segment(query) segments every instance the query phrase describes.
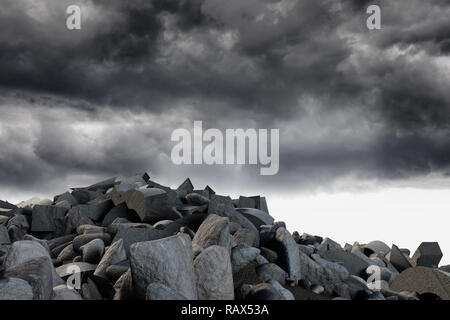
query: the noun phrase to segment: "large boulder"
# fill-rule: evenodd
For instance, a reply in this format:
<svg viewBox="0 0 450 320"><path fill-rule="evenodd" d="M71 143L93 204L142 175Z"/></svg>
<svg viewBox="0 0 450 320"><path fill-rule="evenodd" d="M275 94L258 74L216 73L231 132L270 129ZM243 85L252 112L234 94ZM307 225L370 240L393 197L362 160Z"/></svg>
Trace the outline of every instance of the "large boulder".
<svg viewBox="0 0 450 320"><path fill-rule="evenodd" d="M259 232L253 223L251 222L240 213L232 207L228 206L230 205L219 204L217 208L217 212L218 216L227 217L231 223L232 222L239 224L242 228L247 230L249 240L246 241L246 244L252 247L260 247L260 241Z"/></svg>
<svg viewBox="0 0 450 320"><path fill-rule="evenodd" d="M198 255L194 262L194 269L196 278L198 298L202 300L234 300L234 295L233 278L229 250L221 246L214 245L207 248Z"/></svg>
<svg viewBox="0 0 450 320"><path fill-rule="evenodd" d="M18 278L0 278L0 300L32 300L34 296L32 288L28 282L22 279Z"/></svg>
<svg viewBox="0 0 450 320"><path fill-rule="evenodd" d="M36 232L52 232L56 231L57 226L56 225L56 220L63 218L67 210L66 208L57 206L49 205L36 205L33 207L32 216L31 231Z"/></svg>
<svg viewBox="0 0 450 320"><path fill-rule="evenodd" d="M222 246L228 250L231 250L232 238L230 234L229 227L229 221L228 219L214 214L210 214L203 222L193 238L192 242L202 247L203 248L207 248L214 245Z"/></svg>
<svg viewBox="0 0 450 320"><path fill-rule="evenodd" d="M121 262L127 259L125 248L124 248L122 239L120 239L113 243L108 249L103 256L94 273L94 275L106 278L106 271L108 267Z"/></svg>
<svg viewBox="0 0 450 320"><path fill-rule="evenodd" d="M52 268L53 266L46 256L42 256L27 261L21 264L17 264L10 267L4 272L4 277L9 278L16 278L24 280L32 287L33 297L34 300L49 300L52 296L53 289Z"/></svg>
<svg viewBox="0 0 450 320"><path fill-rule="evenodd" d="M130 261L134 284L137 297L141 299L145 298L147 289L150 283L158 282L180 293L188 299L197 299L196 285L192 257L191 242L190 237L184 234L179 235L157 240L136 243L130 246Z"/></svg>
<svg viewBox="0 0 450 320"><path fill-rule="evenodd" d="M255 259L260 253L260 249L247 246L236 246L232 248L231 253L231 260L233 273L239 272L241 270L251 262L255 260Z"/></svg>
<svg viewBox="0 0 450 320"><path fill-rule="evenodd" d="M130 246L135 243L155 240L164 238L170 235L164 230L160 230L156 229L149 225L144 225L140 224L136 225L132 224L120 224L117 232L113 240L113 244L120 240L124 241L123 242L123 246L128 257L130 250Z"/></svg>

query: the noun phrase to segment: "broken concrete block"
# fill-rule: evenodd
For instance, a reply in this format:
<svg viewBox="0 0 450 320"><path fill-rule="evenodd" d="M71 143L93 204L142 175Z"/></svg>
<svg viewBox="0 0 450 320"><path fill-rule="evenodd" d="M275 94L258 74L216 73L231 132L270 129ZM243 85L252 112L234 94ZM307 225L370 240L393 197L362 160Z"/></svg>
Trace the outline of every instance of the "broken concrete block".
<svg viewBox="0 0 450 320"><path fill-rule="evenodd" d="M187 178L177 189L178 191L182 191L187 194L193 192L194 188L194 187L190 179L191 178Z"/></svg>
<svg viewBox="0 0 450 320"><path fill-rule="evenodd" d="M419 266L412 268L408 268L395 278L390 287L391 291L400 292L407 291L412 292L416 292L420 294L432 293L444 300L450 300L450 274L444 272L438 269Z"/></svg>
<svg viewBox="0 0 450 320"><path fill-rule="evenodd" d="M241 196L240 195L237 206L239 208L256 208L256 203L254 198Z"/></svg>
<svg viewBox="0 0 450 320"><path fill-rule="evenodd" d="M411 259L411 263L414 267L419 266L437 268L441 259L443 255L438 243L436 242L422 242Z"/></svg>
<svg viewBox="0 0 450 320"><path fill-rule="evenodd" d="M392 247L390 251L386 256L387 260L396 268L398 272L402 272L404 270L412 267L411 263L410 262L400 250L396 245L392 245Z"/></svg>
<svg viewBox="0 0 450 320"><path fill-rule="evenodd" d="M49 205L35 205L33 208L32 218L31 231L38 232L51 232L56 231L56 227L55 220L58 219L62 219L67 211L66 208Z"/></svg>
<svg viewBox="0 0 450 320"><path fill-rule="evenodd" d="M54 197L54 203L63 202L61 201L66 201L72 206L77 205L78 203L74 196L70 193L68 192L66 192L62 194Z"/></svg>
<svg viewBox="0 0 450 320"><path fill-rule="evenodd" d="M164 190L157 188L141 188L136 190L130 190L125 193L123 197L126 199L126 203L129 209L134 209L143 222L150 222L148 223L156 222L160 220L172 220L182 218L171 209L176 205L176 200L177 196L175 192L167 192Z"/></svg>
<svg viewBox="0 0 450 320"><path fill-rule="evenodd" d="M234 209L234 206L231 198L227 196L213 195L212 195L210 199L208 210L208 213L211 213L216 214L219 206L221 204Z"/></svg>

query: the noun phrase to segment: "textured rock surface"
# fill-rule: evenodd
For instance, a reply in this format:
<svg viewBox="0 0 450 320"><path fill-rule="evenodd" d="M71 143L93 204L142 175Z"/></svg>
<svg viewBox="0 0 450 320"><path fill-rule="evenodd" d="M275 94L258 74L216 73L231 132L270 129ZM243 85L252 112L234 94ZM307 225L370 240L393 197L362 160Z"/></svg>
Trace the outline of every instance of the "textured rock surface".
<svg viewBox="0 0 450 320"><path fill-rule="evenodd" d="M232 238L230 234L229 227L229 221L228 219L214 214L210 214L204 221L198 229L192 242L206 249L207 248L214 245L222 246L228 250L231 250Z"/></svg>
<svg viewBox="0 0 450 320"><path fill-rule="evenodd" d="M192 259L191 242L190 238L186 235L180 235L163 239L145 242L135 243L130 248L130 260L134 286L138 297L144 300L148 285L154 282L159 282L180 293L188 299L197 299L196 285Z"/></svg>

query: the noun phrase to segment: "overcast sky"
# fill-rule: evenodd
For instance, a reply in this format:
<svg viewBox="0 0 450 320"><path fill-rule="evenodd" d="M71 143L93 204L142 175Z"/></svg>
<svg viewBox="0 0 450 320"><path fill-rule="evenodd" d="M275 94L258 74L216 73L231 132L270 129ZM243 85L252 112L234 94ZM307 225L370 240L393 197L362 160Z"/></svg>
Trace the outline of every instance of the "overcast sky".
<svg viewBox="0 0 450 320"><path fill-rule="evenodd" d="M208 183L222 194L265 194L283 214L279 199L288 195L291 200L313 195L332 197L336 193L350 193L355 200L354 212L367 208L360 193L412 188L424 195L436 189L442 197L450 192L450 5L447 0L358 1L354 0L132 0L2 0L0 9L0 198L14 202L36 195L48 197L72 187L82 186L110 176L125 175L147 170L154 180L175 187L189 175L199 189ZM280 169L278 175L261 177L257 166L174 166L170 159L172 131L178 128L192 129L194 120L202 120L204 128L280 128ZM382 7L382 30L370 31L366 28L366 7L376 3ZM82 30L70 31L66 28L66 7L71 4L80 5L82 12ZM435 198L424 196L422 204L426 215L432 215L436 207ZM420 201L421 197L416 195L409 200Z"/></svg>

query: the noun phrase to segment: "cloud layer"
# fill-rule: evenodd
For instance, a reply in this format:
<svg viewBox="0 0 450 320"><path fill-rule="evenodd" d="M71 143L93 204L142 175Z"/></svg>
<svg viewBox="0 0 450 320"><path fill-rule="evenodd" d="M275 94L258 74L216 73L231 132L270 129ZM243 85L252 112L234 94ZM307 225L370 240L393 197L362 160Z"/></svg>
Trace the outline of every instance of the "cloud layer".
<svg viewBox="0 0 450 320"><path fill-rule="evenodd" d="M67 188L69 183L83 183L110 175L129 174L148 169L169 184L190 175L200 184L213 180L225 191L238 189L277 192L331 189L345 185L384 184L450 172L450 25L448 21L450 6L445 0L352 1L310 0L193 0L115 1L5 0L0 11L0 111L0 197L13 196L18 192L45 193ZM215 167L173 166L170 161L170 132L179 127L192 128L193 120L202 120L207 128L280 128L280 173L273 177L259 177L257 167ZM82 8L82 31L70 31L65 28L65 8L74 2ZM368 31L365 25L367 6L374 2L382 7L382 31Z"/></svg>

